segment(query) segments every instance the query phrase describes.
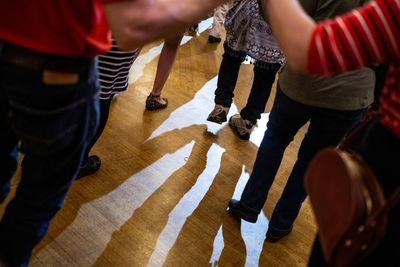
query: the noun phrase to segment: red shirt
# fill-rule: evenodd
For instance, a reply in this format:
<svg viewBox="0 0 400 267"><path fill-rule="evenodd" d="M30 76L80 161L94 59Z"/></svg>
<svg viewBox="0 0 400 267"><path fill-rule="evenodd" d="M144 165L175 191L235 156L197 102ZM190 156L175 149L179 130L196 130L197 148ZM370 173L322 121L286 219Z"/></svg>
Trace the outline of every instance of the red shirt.
<svg viewBox="0 0 400 267"><path fill-rule="evenodd" d="M39 52L57 55L93 57L110 49L111 45L111 37L109 31L102 4L96 0L0 0L0 39Z"/></svg>
<svg viewBox="0 0 400 267"><path fill-rule="evenodd" d="M363 7L355 10L345 15L319 23L315 30L311 41L308 58L308 69L311 74L325 75L349 70L377 63L389 62L392 64L387 78L386 85L382 93L380 103L381 117L381 121L384 126L400 137L400 27L400 0L377 0L369 3Z"/></svg>

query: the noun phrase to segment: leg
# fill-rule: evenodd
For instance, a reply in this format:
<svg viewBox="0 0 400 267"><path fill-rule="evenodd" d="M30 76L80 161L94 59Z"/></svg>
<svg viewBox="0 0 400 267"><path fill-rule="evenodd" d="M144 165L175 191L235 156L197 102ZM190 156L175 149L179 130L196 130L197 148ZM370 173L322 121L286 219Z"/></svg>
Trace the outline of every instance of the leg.
<svg viewBox="0 0 400 267"><path fill-rule="evenodd" d="M250 139L250 135L253 130L257 120L261 118L261 113L263 113L271 91L272 86L275 80L276 73L280 66L279 64L272 64L264 63L264 66L262 67L258 64L255 65L253 70L254 72L254 77L252 86L251 90L246 106L241 110L240 115L236 114L230 118L229 123L230 127L234 130L239 138L246 140Z"/></svg>
<svg viewBox="0 0 400 267"><path fill-rule="evenodd" d="M233 92L235 88L238 77L239 72L241 63L245 60L245 54L231 49L224 42L224 47L225 51L223 55L223 58L220 66L217 85L217 88L215 92L215 98L214 100L216 104L221 105L225 107L230 107L234 96Z"/></svg>
<svg viewBox="0 0 400 267"><path fill-rule="evenodd" d="M17 145L18 139L14 132L12 131L10 123L10 118L9 107L7 97L3 89L1 87L0 96L0 163L0 204L4 201L8 194L10 190L10 180L14 174L17 168L17 162L18 156Z"/></svg>
<svg viewBox="0 0 400 267"><path fill-rule="evenodd" d="M303 181L305 172L311 160L317 152L323 148L331 146L336 146L339 142L346 134L350 130L358 123L365 111L365 109L353 111L341 111L322 109L317 109L312 115L309 128L307 133L303 140L298 153L298 158L289 177L281 197L276 206L272 215L269 227L276 230L287 230L291 229L294 221L297 217L306 195Z"/></svg>
<svg viewBox="0 0 400 267"><path fill-rule="evenodd" d="M12 266L18 266L28 264L33 248L44 236L51 220L63 204L64 198L78 171L84 151L88 142L92 138L97 125L98 102L94 100L98 89L95 85L95 71L90 75L90 79L83 78L77 84L58 86L43 84L42 79L42 73L8 64L6 68L1 68L1 88L7 88L6 92L9 102L12 116L10 121L12 128L21 141L22 150L25 154L21 179L15 196L8 206L0 223L0 248L1 258Z"/></svg>
<svg viewBox="0 0 400 267"><path fill-rule="evenodd" d="M229 4L225 4L216 8L215 13L214 11L213 23L212 27L210 30L209 41L210 43L219 42L221 41L221 28L224 22L226 13L229 8Z"/></svg>
<svg viewBox="0 0 400 267"><path fill-rule="evenodd" d="M308 121L311 112L309 107L296 102L292 100L282 93L278 86L277 92L273 107L271 111L265 134L259 149L252 173L247 183L241 196L240 203L247 207L252 214L257 216L264 205L270 188L274 180L282 159L285 150L287 146L293 139L298 130Z"/></svg>
<svg viewBox="0 0 400 267"><path fill-rule="evenodd" d="M175 60L180 43L183 36L182 34L176 36L166 39L159 58L156 75L151 93L146 102L146 107L150 110L156 108L151 108L157 104L152 102L157 102L159 105L159 107L167 107L167 99L160 97L162 90L168 78Z"/></svg>
<svg viewBox="0 0 400 267"><path fill-rule="evenodd" d="M100 158L95 155L89 157L89 153L95 144L102 134L108 120L109 115L109 111L112 99L112 95L110 98L102 100L101 98L99 108L100 106L100 114L99 125L95 134L95 135L88 145L83 158L82 165L76 179L78 179L94 173L100 168L101 162Z"/></svg>
<svg viewBox="0 0 400 267"><path fill-rule="evenodd" d="M248 98L246 106L242 109L240 114L243 119L248 120L253 124L256 124L257 120L261 118L261 113L263 113L267 102L271 92L272 86L275 80L276 73L280 66L279 64L270 64L270 68L262 68L256 64L253 69L254 73L254 77L252 86L250 94Z"/></svg>
<svg viewBox="0 0 400 267"><path fill-rule="evenodd" d="M228 47L226 43L224 43L224 47L225 51L223 57L220 67L217 85L217 89L215 91L215 99L214 97L215 106L214 110L210 113L207 119L209 121L220 123L225 122L234 96L233 92L235 88L241 64L245 58L246 55L242 52L233 50Z"/></svg>

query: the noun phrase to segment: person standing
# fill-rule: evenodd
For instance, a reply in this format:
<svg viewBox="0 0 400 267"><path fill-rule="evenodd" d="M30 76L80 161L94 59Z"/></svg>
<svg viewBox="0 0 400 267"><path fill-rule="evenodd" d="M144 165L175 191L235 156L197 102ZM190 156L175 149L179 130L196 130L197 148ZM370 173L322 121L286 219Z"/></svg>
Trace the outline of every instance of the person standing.
<svg viewBox="0 0 400 267"><path fill-rule="evenodd" d="M0 204L4 201L10 190L10 180L17 169L18 143L24 155L21 178L14 198L10 201L0 222L0 263L12 266L27 266L34 248L46 233L52 219L61 207L65 197L80 168L83 154L97 127L98 121L98 89L94 57L109 50L111 43L110 26L116 35L117 42L123 45L123 49L133 50L151 41L184 31L187 27L201 18L211 10L226 1L220 0L205 0L198 6L197 0L177 1L168 1L168 6L161 0L151 1L152 5L146 0L125 1L117 0L105 0L43 1L39 4L30 0L12 1L1 0L0 14ZM172 10L180 10L177 15Z"/></svg>
<svg viewBox="0 0 400 267"><path fill-rule="evenodd" d="M230 8L232 4L231 3L227 3L220 6L216 8L214 13L212 26L209 32L208 43L217 43L221 42L221 29L224 23L226 14L227 12Z"/></svg>
<svg viewBox="0 0 400 267"><path fill-rule="evenodd" d="M225 52L223 56L219 71L217 86L214 100L215 106L206 120L218 123L225 122L234 96L234 91L238 77L241 64L248 55L255 60L253 83L246 105L239 114L232 116L229 121L229 125L236 133L239 138L246 140L250 139L250 135L265 109L277 71L285 61L285 58L273 36L270 26L263 19L260 15L258 4L256 0L248 1L236 1L226 15L225 27L227 31L224 47Z"/></svg>
<svg viewBox="0 0 400 267"><path fill-rule="evenodd" d="M365 134L354 149L374 172L387 198L400 186L397 166L399 161L400 139L400 30L400 6L398 0L376 0L332 20L321 21L317 23L309 18L301 9L297 1L285 0L268 0L267 5L270 19L279 42L282 46L288 58L288 62L295 70L315 75L325 76L382 63L390 64L385 86L380 97L379 109L381 114L372 121ZM400 248L400 206L396 205L389 213L386 234L375 249L364 259L357 266L395 266L398 261L398 252ZM317 237L309 262L309 266L328 266L322 254Z"/></svg>
<svg viewBox="0 0 400 267"><path fill-rule="evenodd" d="M266 237L268 241L275 242L292 232L294 222L298 215L302 204L306 197L303 181L305 172L313 156L324 147L335 146L360 120L368 107L374 101L375 75L371 68L364 68L326 78L308 76L293 70L289 65L285 64L280 71L276 94L264 137L261 143L251 175L242 193L240 200L232 199L229 203L229 210L233 215L255 223L266 201L268 194L280 165L286 148L302 126L309 122L309 126L300 146L296 162L289 176L281 196L275 207L270 220ZM336 16L363 4L364 0L350 2L346 0L302 0L301 4L312 17L319 20Z"/></svg>

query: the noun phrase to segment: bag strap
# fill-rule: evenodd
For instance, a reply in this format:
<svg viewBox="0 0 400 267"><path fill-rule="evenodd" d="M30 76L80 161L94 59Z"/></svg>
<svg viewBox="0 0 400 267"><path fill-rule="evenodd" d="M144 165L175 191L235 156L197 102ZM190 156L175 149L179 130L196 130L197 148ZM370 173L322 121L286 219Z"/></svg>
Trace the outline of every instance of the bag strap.
<svg viewBox="0 0 400 267"><path fill-rule="evenodd" d="M378 116L379 112L375 111L372 111L367 114L366 113L366 118L353 130L346 136L344 138L337 146L336 148L342 150L346 151L347 149L350 145L352 143L365 132L369 125L372 120L377 116Z"/></svg>
<svg viewBox="0 0 400 267"><path fill-rule="evenodd" d="M374 118L379 115L379 111L371 111L366 114L366 118L353 130L337 145L336 149L346 151L352 143L364 133L367 129L369 125ZM367 224L373 223L376 219L376 218L380 216L384 213L388 213L393 207L400 203L400 185L390 196L385 202L385 205L369 217L367 221ZM356 160L358 160L360 164L360 160L363 162L360 158Z"/></svg>
<svg viewBox="0 0 400 267"><path fill-rule="evenodd" d="M387 213L395 206L400 203L400 185L390 196L386 201L384 206L380 209L375 212L371 217L369 217L366 223L368 225L373 225L377 218L382 215L382 214Z"/></svg>

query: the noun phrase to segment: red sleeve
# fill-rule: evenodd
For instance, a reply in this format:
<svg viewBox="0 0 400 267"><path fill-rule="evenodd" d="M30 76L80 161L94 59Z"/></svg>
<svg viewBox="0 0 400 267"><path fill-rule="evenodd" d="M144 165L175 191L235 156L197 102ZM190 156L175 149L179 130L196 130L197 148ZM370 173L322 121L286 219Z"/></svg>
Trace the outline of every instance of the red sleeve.
<svg viewBox="0 0 400 267"><path fill-rule="evenodd" d="M376 0L347 14L338 17L332 20L328 20L318 23L312 37L310 45L307 64L308 70L311 74L326 75L362 67L377 63L382 63L400 59L400 22L400 0Z"/></svg>

